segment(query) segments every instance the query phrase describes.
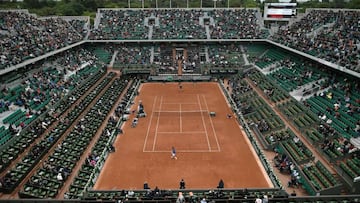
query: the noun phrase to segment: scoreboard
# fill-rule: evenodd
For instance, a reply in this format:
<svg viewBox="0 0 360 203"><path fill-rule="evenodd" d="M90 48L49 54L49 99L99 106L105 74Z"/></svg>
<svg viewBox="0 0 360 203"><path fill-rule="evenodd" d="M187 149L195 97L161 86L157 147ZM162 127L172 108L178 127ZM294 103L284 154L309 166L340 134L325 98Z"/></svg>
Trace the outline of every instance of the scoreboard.
<svg viewBox="0 0 360 203"><path fill-rule="evenodd" d="M265 3L264 12L264 20L284 21L288 21L290 18L295 17L296 17L297 13L296 9L297 5L297 3Z"/></svg>

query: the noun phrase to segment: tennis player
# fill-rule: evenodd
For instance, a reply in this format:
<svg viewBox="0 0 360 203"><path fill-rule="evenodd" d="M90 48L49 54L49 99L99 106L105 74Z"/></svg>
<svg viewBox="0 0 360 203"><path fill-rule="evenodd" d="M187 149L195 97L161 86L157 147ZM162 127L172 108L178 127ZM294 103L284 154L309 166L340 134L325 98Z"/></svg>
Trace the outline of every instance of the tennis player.
<svg viewBox="0 0 360 203"><path fill-rule="evenodd" d="M176 151L175 147L172 147L171 152L171 159L175 159L176 161L177 157L176 155Z"/></svg>

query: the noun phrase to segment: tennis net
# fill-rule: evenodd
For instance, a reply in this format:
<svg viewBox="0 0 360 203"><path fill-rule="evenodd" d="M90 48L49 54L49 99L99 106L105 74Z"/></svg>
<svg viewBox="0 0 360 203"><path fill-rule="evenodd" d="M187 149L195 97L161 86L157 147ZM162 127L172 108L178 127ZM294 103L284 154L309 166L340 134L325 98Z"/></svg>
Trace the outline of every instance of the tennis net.
<svg viewBox="0 0 360 203"><path fill-rule="evenodd" d="M209 114L209 111L205 110L196 110L194 111L155 111L153 112L153 116L170 117L178 117L182 116L186 117L188 116L192 117L199 116L204 116Z"/></svg>

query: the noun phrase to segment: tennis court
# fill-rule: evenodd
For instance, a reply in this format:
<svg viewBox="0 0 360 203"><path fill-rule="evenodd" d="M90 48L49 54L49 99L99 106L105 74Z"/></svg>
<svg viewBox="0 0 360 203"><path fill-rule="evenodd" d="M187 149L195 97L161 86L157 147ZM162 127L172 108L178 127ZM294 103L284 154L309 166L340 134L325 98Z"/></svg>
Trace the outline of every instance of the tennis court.
<svg viewBox="0 0 360 203"><path fill-rule="evenodd" d="M182 89L178 95L170 97L162 95L154 97L152 113L150 115L150 120L144 144L144 152L169 152L169 145L175 146L178 152L220 152L220 147L212 119L214 118L210 116L210 111L204 94L185 94ZM179 139L190 140L194 137L196 137L196 142L192 143L184 142L178 142Z"/></svg>
<svg viewBox="0 0 360 203"><path fill-rule="evenodd" d="M131 127L131 120L136 115L131 115L130 119L124 125L124 134L118 136L114 144L116 152L110 154L95 185L95 189L142 189L143 184L146 180L153 189L156 185L160 188L178 188L179 181L183 178L186 182L187 188L202 189L216 187L219 180L223 178L226 188L265 188L272 187L271 182L267 176L245 135L235 119L225 116L232 111L227 103L218 83L182 83L181 90L178 83L146 83L141 85L140 92L136 99L132 109L137 109L138 103L142 103L147 116L139 119L138 124L135 128ZM171 159L170 151L173 145L177 151L177 160ZM209 114L215 112L215 116Z"/></svg>

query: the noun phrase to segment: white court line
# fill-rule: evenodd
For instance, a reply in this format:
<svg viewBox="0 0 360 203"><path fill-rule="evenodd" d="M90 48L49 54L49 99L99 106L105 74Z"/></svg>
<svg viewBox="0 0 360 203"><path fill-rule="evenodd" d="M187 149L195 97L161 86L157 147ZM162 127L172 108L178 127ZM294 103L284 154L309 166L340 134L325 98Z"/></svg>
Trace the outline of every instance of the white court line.
<svg viewBox="0 0 360 203"><path fill-rule="evenodd" d="M217 150L208 151L210 150L177 150L178 153L206 153L221 152ZM167 151L161 150L157 150L155 151L144 151L142 152L149 153L169 153L168 149Z"/></svg>
<svg viewBox="0 0 360 203"><path fill-rule="evenodd" d="M153 104L152 111L150 118L150 120L148 126L147 133L145 139L143 148L143 152L144 152L146 147L147 141L149 134L152 120L153 116L154 112L153 114L156 102L157 96L155 96Z"/></svg>
<svg viewBox="0 0 360 203"><path fill-rule="evenodd" d="M198 103L192 103L188 102L188 103L187 102L183 103L171 102L165 102L162 104L196 104Z"/></svg>
<svg viewBox="0 0 360 203"><path fill-rule="evenodd" d="M215 138L217 145L219 151L221 151L220 146L218 141L216 132L211 118L210 115L211 114L208 114L210 121L211 125ZM205 105L208 112L209 110L206 99L204 95L202 95L205 102Z"/></svg>
<svg viewBox="0 0 360 203"><path fill-rule="evenodd" d="M184 131L180 132L156 132L159 134L163 133L164 134L188 134L186 133L193 134L205 134L205 131Z"/></svg>
<svg viewBox="0 0 360 203"><path fill-rule="evenodd" d="M182 117L181 114L182 110L181 106L182 107L180 102L180 111L179 115L180 119L179 118L180 122L180 132L182 132Z"/></svg>
<svg viewBox="0 0 360 203"><path fill-rule="evenodd" d="M208 133L207 131L205 122L204 117L202 111L201 113L201 117L203 122L203 126L205 130L206 139L208 144L209 151L213 151L211 149L210 141L209 140ZM202 108L200 101L200 97L199 94L197 94L198 104L200 108L201 110Z"/></svg>
<svg viewBox="0 0 360 203"><path fill-rule="evenodd" d="M161 113L159 112L164 113L180 113L178 114L183 113L196 113L205 112L208 110L197 110L183 111L165 111L167 110L161 111L161 109L153 112L156 112Z"/></svg>
<svg viewBox="0 0 360 203"><path fill-rule="evenodd" d="M153 144L153 149L152 149L154 152L156 143L158 129L159 125L160 115L160 111L157 119L157 121L156 126L154 139ZM160 110L161 110L163 98L163 96L161 96L160 101L160 108L159 106Z"/></svg>

